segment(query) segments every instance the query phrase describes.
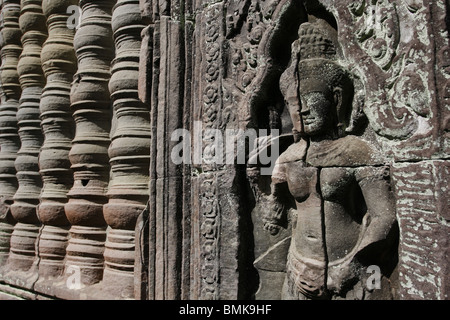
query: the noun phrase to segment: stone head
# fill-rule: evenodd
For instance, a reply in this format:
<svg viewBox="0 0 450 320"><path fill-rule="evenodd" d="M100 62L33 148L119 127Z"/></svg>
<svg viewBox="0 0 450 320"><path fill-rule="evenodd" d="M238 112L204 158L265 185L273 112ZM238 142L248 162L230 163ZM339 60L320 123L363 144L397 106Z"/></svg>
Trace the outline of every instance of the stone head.
<svg viewBox="0 0 450 320"><path fill-rule="evenodd" d="M348 126L351 107L350 99L353 93L351 82L344 69L336 63L332 61L320 58L299 61L298 67L300 108L299 111L304 133L309 136L315 136L331 134L334 136L342 136L342 131Z"/></svg>
<svg viewBox="0 0 450 320"><path fill-rule="evenodd" d="M322 21L317 21L312 23L308 22L301 25L298 32L299 38L292 44L292 57L291 64L281 78L281 88L287 103L293 124L294 132L302 135L319 137L324 135L336 138L345 134L345 130L349 125L352 108L353 86L351 79L348 73L338 62L336 31Z"/></svg>

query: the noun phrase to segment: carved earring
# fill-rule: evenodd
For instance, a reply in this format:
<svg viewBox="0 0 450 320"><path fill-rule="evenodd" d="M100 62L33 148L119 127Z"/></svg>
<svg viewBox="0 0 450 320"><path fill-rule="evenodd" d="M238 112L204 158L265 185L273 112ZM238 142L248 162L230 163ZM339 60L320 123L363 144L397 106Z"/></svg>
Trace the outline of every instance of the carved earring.
<svg viewBox="0 0 450 320"><path fill-rule="evenodd" d="M345 111L343 107L344 107L342 101L343 101L342 96L342 88L334 88L333 93L334 100L336 107L336 115L337 119L336 120L337 124L337 128L339 132L340 135L343 129L344 131L345 129Z"/></svg>
<svg viewBox="0 0 450 320"><path fill-rule="evenodd" d="M355 131L360 126L362 121L365 117L365 115L363 111L364 101L364 92L360 90L361 91L359 91L355 93L352 105L352 111L351 113L348 127L345 130L346 133L351 133Z"/></svg>

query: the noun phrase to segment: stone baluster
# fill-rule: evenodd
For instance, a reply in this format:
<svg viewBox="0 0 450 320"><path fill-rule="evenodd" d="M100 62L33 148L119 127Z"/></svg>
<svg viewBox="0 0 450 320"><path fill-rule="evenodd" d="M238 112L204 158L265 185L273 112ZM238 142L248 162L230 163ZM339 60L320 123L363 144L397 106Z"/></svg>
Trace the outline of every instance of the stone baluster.
<svg viewBox="0 0 450 320"><path fill-rule="evenodd" d="M42 0L22 0L21 7L21 14L19 20L20 28L23 34L22 41L23 50L19 60L17 68L22 91L17 117L21 146L15 162L19 187L14 196L14 202L11 208L12 217L19 222L15 225L11 240L11 249L9 261L11 270L28 270L34 262L35 254L35 244L39 233L40 225L37 214L37 207L42 184L38 164L38 156L43 140L43 136L40 125L39 110L40 96L45 83L45 78L42 70L40 57L42 46L47 37L46 20L41 7Z"/></svg>
<svg viewBox="0 0 450 320"><path fill-rule="evenodd" d="M20 5L18 0L16 1L3 1L1 9L2 20L1 41L1 58L2 62L0 70L1 93L0 116L0 266L5 265L9 256L11 235L15 221L11 215L11 206L13 202L13 197L17 190L18 186L16 175L15 162L20 145L20 139L18 134L17 117L17 113L21 91L17 69L18 59L22 49L20 41L21 33L19 26Z"/></svg>
<svg viewBox="0 0 450 320"><path fill-rule="evenodd" d="M5 0L2 7L3 21L2 37L3 37L1 74L2 86L3 91L6 97L6 101L10 100L10 99L18 101L20 97L21 91L17 69L18 60L22 50L21 40L21 31L19 26L20 6L20 0Z"/></svg>
<svg viewBox="0 0 450 320"><path fill-rule="evenodd" d="M132 298L134 294L135 230L136 222L139 215L146 207L149 195L148 185L149 181L150 146L150 115L148 107L138 98L139 61L141 44L141 32L144 27L141 17L139 5L139 0L119 0L113 10L112 23L116 49L116 56L112 64L112 75L109 86L113 103L115 119L115 126L109 151L112 174L108 192L109 202L104 207L104 217L109 226L104 256L105 260L104 287L124 298Z"/></svg>
<svg viewBox="0 0 450 320"><path fill-rule="evenodd" d="M103 255L106 236L106 223L103 216L103 205L107 203L108 199L106 195L110 173L108 150L110 143L111 111L111 104L108 86L110 78L110 65L114 55L114 45L111 27L111 13L114 1L103 1L81 0L79 4L82 10L81 24L74 37L74 46L79 65L71 91L71 105L76 125L76 135L69 155L74 173L74 184L69 193L69 201L65 207L67 216L72 225L70 231L71 237L67 248L66 263L67 270L79 270L82 285L90 285L98 282L102 279L104 262Z"/></svg>
<svg viewBox="0 0 450 320"><path fill-rule="evenodd" d="M77 4L76 0L45 0L42 4L43 12L47 19L48 37L43 45L41 55L42 68L47 81L42 93L40 104L40 110L41 124L45 138L39 157L39 166L43 184L38 211L39 220L44 224L39 242L39 272L41 279L61 277L64 267L65 250L68 242L68 231L70 226L63 207L68 202L67 193L73 182L73 176L70 168L69 153L74 133L74 123L70 108L70 94L71 84L77 65L73 46L74 28L68 28L67 22L70 16L67 12L68 6Z"/></svg>

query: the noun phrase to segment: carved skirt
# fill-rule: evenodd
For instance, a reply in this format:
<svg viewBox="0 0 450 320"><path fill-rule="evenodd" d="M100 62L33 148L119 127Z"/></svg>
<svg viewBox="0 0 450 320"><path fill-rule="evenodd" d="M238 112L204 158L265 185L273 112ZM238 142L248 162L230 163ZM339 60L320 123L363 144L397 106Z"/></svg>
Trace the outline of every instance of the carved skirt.
<svg viewBox="0 0 450 320"><path fill-rule="evenodd" d="M288 255L286 269L287 275L287 290L289 290L290 295L295 297L300 293L308 298L315 299L321 299L327 297L326 282L326 262L302 257L297 253L292 251L292 247Z"/></svg>

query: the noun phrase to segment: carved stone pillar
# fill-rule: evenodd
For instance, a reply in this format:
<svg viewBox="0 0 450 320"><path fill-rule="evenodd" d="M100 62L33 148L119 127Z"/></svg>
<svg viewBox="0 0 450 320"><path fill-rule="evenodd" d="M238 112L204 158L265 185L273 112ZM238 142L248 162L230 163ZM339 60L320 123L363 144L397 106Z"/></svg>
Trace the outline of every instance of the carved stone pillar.
<svg viewBox="0 0 450 320"><path fill-rule="evenodd" d="M225 91L226 73L223 68L227 52L225 21L226 5L225 1L205 1L194 6L193 12L199 12L195 18L196 23L193 46L192 98L191 119L195 122L192 133L194 158L191 173L192 210L191 247L191 299L215 300L220 299L237 299L243 292L240 288L240 273L246 269L236 258L242 248L240 229L242 208L241 196L244 195L240 178L241 172L232 164L228 165L225 161L216 161L225 154L218 146L216 138L225 137L225 130L238 128L237 107L230 105L230 93Z"/></svg>
<svg viewBox="0 0 450 320"><path fill-rule="evenodd" d="M109 85L114 108L115 124L109 152L112 175L108 192L109 202L104 207L104 217L109 226L104 256L105 260L104 287L122 298L130 298L134 296L135 229L137 217L146 207L149 195L148 193L150 153L150 114L146 105L139 99L138 92L139 62L141 43L141 32L144 26L141 18L138 0L119 0L113 10L112 21L116 50L116 56L112 64L112 74Z"/></svg>
<svg viewBox="0 0 450 320"><path fill-rule="evenodd" d="M49 277L59 277L62 273L64 265L65 250L67 245L69 224L64 209L64 204L68 201L67 193L73 181L72 172L70 168L69 153L74 132L74 125L70 107L70 94L71 82L76 69L76 59L73 47L73 37L76 30L68 28L67 23L69 16L66 12L68 6L76 4L74 0L61 1L53 0L51 1L43 1L42 6L43 12L47 19L48 31L48 37L43 46L41 54L41 63L47 82L43 90L40 103L41 123L45 139L39 157L39 167L43 182L43 186L40 198L41 202L38 208L38 215L40 220L44 225L39 242L39 273L42 278Z"/></svg>
<svg viewBox="0 0 450 320"><path fill-rule="evenodd" d="M65 207L67 216L72 225L70 232L71 236L67 249L66 268L70 267L79 269L81 277L81 284L88 285L96 283L102 279L103 271L103 254L106 235L106 225L103 215L103 206L108 200L106 193L109 180L108 149L110 142L111 111L108 84L110 77L110 64L114 55L111 25L111 12L114 1L87 1L83 0L79 2L82 11L81 24L74 37L74 46L78 62L78 69L72 86L71 97L71 105L76 125L76 133L69 156L74 174L74 182L73 186L68 194L69 200Z"/></svg>
<svg viewBox="0 0 450 320"><path fill-rule="evenodd" d="M141 92L142 96L150 105L151 128L152 132L150 150L151 159L150 163L149 234L148 277L148 299L166 300L185 299L189 297L189 251L183 252L189 245L190 241L189 237L185 238L183 233L187 232L190 228L183 228L183 224L188 223L190 208L184 208L185 195L183 188L183 166L172 162L170 156L172 148L178 143L171 141L171 135L176 129L183 128L183 120L190 122L188 117L183 118L185 112L190 112L184 102L185 91L189 86L184 87L185 63L185 34L191 34L190 25L185 29L181 17L184 13L180 7L180 1L142 1L141 6L144 16L151 21L143 33L143 50L142 73Z"/></svg>
<svg viewBox="0 0 450 320"><path fill-rule="evenodd" d="M15 225L11 240L11 251L9 260L11 270L26 270L30 268L35 259L35 243L39 233L40 225L37 214L37 207L42 184L38 164L38 157L43 138L40 124L39 111L40 96L45 83L40 56L42 45L47 37L46 20L41 7L42 0L32 0L30 1L22 1L21 8L21 15L19 21L20 27L23 34L22 39L23 50L17 67L22 91L19 109L17 115L21 145L15 164L19 186L14 198L14 203L11 207L12 216L19 222Z"/></svg>
<svg viewBox="0 0 450 320"><path fill-rule="evenodd" d="M1 71L2 88L7 100L12 99L18 100L20 98L21 90L17 68L19 57L22 50L20 38L21 38L21 32L19 24L20 8L20 0L9 0L7 1L3 1L2 11L3 17L3 28L2 30L3 44L2 48L3 56Z"/></svg>
<svg viewBox="0 0 450 320"><path fill-rule="evenodd" d="M225 77L230 71L224 69L229 49L226 39L225 20L226 7L232 3L237 7L238 1L149 1L141 0L142 15L150 21L143 33L141 72L141 94L145 101L149 101L152 133L150 151L150 192L148 232L148 298L161 300L186 299L233 299L247 296L244 281L247 266L244 240L248 233L242 232L245 218L241 218L244 202L245 183L241 184L242 172L234 166L214 163L214 153L219 154L222 150L215 150L214 137L205 133L217 132L225 136L225 130L237 128L241 119L237 119L238 106L232 104L230 91L224 92ZM174 160L171 153L183 144L183 161ZM174 141L173 133L182 133L181 141ZM237 256L244 258L239 262Z"/></svg>
<svg viewBox="0 0 450 320"><path fill-rule="evenodd" d="M2 62L0 70L1 89L2 93L0 109L0 266L5 264L7 260L10 247L10 240L13 229L14 221L11 215L10 207L13 202L13 197L18 188L18 184L16 176L16 170L14 165L20 145L20 139L18 134L17 119L16 115L18 110L21 91L17 69L18 59L22 49L20 41L21 33L19 26L20 5L18 1L4 1L1 10L3 26L1 33L2 42L1 47L1 54Z"/></svg>

